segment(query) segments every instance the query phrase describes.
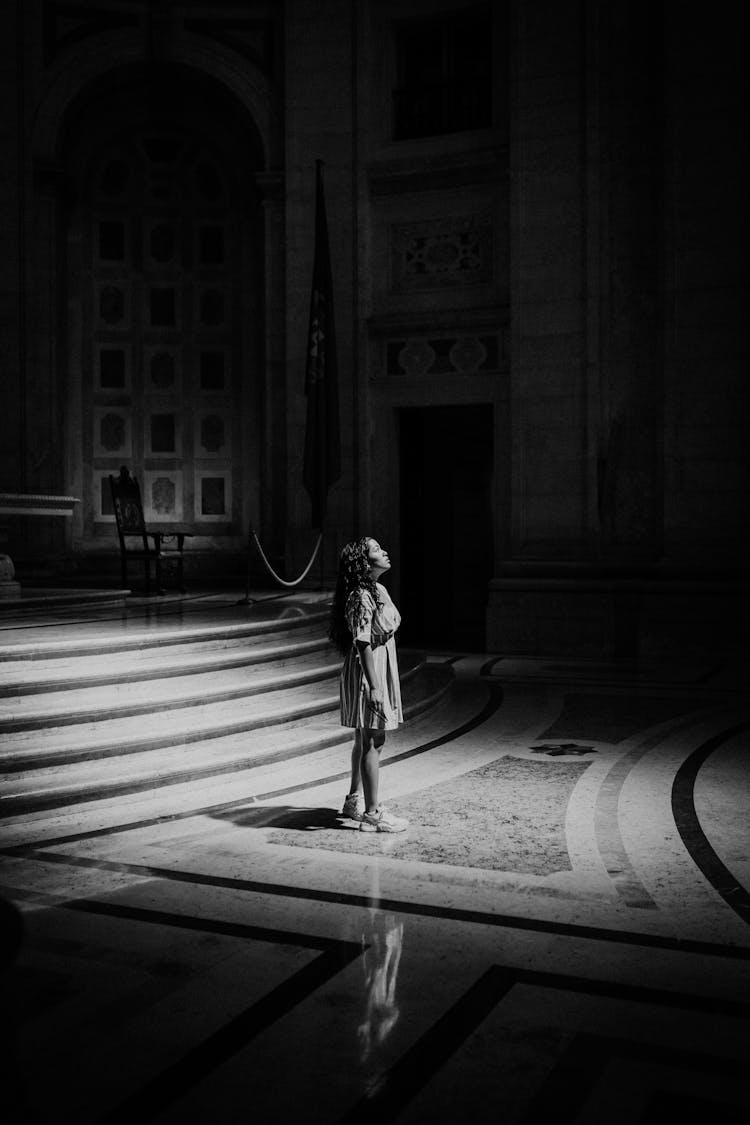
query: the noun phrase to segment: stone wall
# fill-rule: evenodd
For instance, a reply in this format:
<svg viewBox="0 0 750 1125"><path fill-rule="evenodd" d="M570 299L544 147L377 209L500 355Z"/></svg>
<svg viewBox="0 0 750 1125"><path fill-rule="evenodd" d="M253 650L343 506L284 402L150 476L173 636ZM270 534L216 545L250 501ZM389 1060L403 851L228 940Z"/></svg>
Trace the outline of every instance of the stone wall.
<svg viewBox="0 0 750 1125"><path fill-rule="evenodd" d="M747 544L746 380L742 366L740 251L742 5L727 3L716 19L675 4L621 3L606 5L517 4L511 176L513 181L512 402L514 441L513 542L492 583L488 626L491 648L537 654L554 653L639 655L689 646L736 643L748 616L740 562Z"/></svg>
<svg viewBox="0 0 750 1125"><path fill-rule="evenodd" d="M511 0L494 11L494 121L487 128L394 140L395 23L447 10L433 0L286 0L283 7L261 0L243 8L248 26L221 27L237 5L158 12L137 0L98 12L96 0L70 11L49 0L35 5L5 5L0 16L0 90L5 108L0 129L0 487L70 492L79 479L63 352L54 326L76 309L61 309L60 207L66 200L56 156L68 109L102 74L161 57L215 83L235 99L257 132L264 155L252 189L264 223L259 294L251 309L261 371L257 426L258 479L247 483L242 519L256 524L272 557L292 576L303 569L315 541L302 476L306 408L304 374L314 244L315 160L323 160L338 343L343 475L331 491L321 574L331 582L341 542L364 532L376 532L398 558L400 533L399 410L482 404L493 410L492 534L495 562L488 597L486 647L497 652L639 655L686 643L694 616L707 640L739 614L748 533L747 400L743 328L744 132L742 116L744 5L726 0L709 20L675 1ZM11 522L10 535L30 562L76 556L74 533L64 521ZM268 21L280 15L278 38L269 55ZM231 545L235 565L244 528L237 527Z"/></svg>

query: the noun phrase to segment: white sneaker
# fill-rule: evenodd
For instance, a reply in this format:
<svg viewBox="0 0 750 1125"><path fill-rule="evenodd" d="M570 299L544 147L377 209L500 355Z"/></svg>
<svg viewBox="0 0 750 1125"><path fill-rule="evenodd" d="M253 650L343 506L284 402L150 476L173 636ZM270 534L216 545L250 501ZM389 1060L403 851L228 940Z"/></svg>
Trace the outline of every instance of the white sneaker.
<svg viewBox="0 0 750 1125"><path fill-rule="evenodd" d="M364 797L359 793L349 794L346 798L340 815L345 818L360 822L362 821L365 810Z"/></svg>
<svg viewBox="0 0 750 1125"><path fill-rule="evenodd" d="M367 832L399 833L405 831L408 827L408 821L391 813L384 807L380 806L372 813L364 812L360 825L360 831Z"/></svg>

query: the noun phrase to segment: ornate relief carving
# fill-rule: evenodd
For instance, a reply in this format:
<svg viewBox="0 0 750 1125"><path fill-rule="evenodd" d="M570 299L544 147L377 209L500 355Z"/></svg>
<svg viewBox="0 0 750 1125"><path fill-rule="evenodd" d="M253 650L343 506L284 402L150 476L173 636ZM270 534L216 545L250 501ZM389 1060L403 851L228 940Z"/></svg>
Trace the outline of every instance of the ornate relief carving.
<svg viewBox="0 0 750 1125"><path fill-rule="evenodd" d="M100 446L109 453L113 454L123 450L125 445L125 421L122 415L118 414L108 413L101 418L100 425Z"/></svg>
<svg viewBox="0 0 750 1125"><path fill-rule="evenodd" d="M450 374L472 374L498 370L501 351L501 342L498 335L479 335L463 333L441 338L410 337L406 340L388 340L387 345L386 373L391 376L414 376Z"/></svg>
<svg viewBox="0 0 750 1125"><path fill-rule="evenodd" d="M94 408L92 418L92 452L94 457L116 457L123 459L132 456L132 422L129 409L113 405L112 407L100 406Z"/></svg>
<svg viewBox="0 0 750 1125"><path fill-rule="evenodd" d="M462 373L473 373L479 371L487 356L487 351L480 339L475 336L462 336L456 340L449 353L451 361L456 370Z"/></svg>
<svg viewBox="0 0 750 1125"><path fill-rule="evenodd" d="M490 281L492 277L492 258L493 236L492 223L489 217L475 215L406 224L396 224L391 227L391 287L394 292L446 288Z"/></svg>
<svg viewBox="0 0 750 1125"><path fill-rule="evenodd" d="M176 506L176 487L174 479L164 476L159 476L151 483L151 506L153 511L159 515L164 517L175 514Z"/></svg>
<svg viewBox="0 0 750 1125"><path fill-rule="evenodd" d="M145 470L143 474L143 487L142 492L146 522L179 523L183 518L183 472L179 469L162 468L158 469Z"/></svg>
<svg viewBox="0 0 750 1125"><path fill-rule="evenodd" d="M404 372L409 375L423 375L432 368L436 357L436 353L427 341L413 338L407 341L401 349L398 355L398 361Z"/></svg>

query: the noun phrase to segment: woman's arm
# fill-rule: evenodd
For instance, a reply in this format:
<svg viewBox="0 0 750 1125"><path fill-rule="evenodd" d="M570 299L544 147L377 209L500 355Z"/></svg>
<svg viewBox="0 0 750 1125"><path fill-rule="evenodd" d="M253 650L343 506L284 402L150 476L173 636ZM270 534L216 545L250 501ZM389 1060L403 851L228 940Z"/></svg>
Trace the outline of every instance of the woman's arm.
<svg viewBox="0 0 750 1125"><path fill-rule="evenodd" d="M370 703L373 709L378 712L382 711L383 699L383 691L378 681L372 647L370 641L357 640L356 645L366 681L369 689Z"/></svg>

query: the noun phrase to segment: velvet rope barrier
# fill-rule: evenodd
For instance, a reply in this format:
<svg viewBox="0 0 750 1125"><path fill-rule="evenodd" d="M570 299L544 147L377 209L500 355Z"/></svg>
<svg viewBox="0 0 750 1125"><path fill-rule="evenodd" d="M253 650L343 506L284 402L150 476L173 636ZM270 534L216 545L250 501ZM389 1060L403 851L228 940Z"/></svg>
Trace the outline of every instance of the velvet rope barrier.
<svg viewBox="0 0 750 1125"><path fill-rule="evenodd" d="M294 580L286 580L276 573L265 554L254 528L249 527L249 535L254 541L263 562L270 575L281 585L287 588L293 588L303 581L309 572L315 560L322 542L322 530L318 535L316 543L309 561L302 573ZM250 602L249 591L249 548L248 550L248 588L245 602Z"/></svg>

